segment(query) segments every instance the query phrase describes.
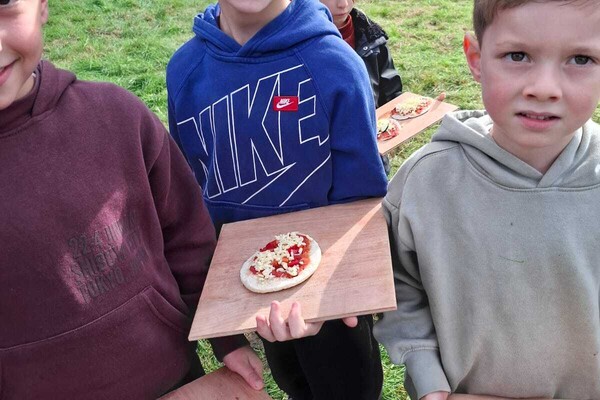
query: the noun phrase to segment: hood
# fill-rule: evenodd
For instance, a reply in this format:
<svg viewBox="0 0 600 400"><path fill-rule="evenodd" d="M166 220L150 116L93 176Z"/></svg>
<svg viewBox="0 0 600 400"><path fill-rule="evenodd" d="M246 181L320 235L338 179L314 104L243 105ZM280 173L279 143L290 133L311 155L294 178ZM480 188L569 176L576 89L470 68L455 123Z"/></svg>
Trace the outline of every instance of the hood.
<svg viewBox="0 0 600 400"><path fill-rule="evenodd" d="M0 133L3 134L10 132L21 126L29 120L37 117L53 109L65 91L76 79L73 73L55 68L51 63L42 61L39 65L36 71L38 76L34 88L28 95L14 103L4 110L0 110Z"/></svg>
<svg viewBox="0 0 600 400"><path fill-rule="evenodd" d="M573 188L580 188L600 184L600 143L598 139L600 132L598 125L590 121L577 131L572 139L545 174L542 173L496 144L489 133L493 123L485 111L458 111L445 116L440 128L432 138L432 142L456 142L462 147L466 156L473 166L489 178L499 184L510 188L523 189L558 187Z"/></svg>
<svg viewBox="0 0 600 400"><path fill-rule="evenodd" d="M197 38L206 41L211 49L222 56L249 57L266 57L270 55L286 53L303 42L320 36L333 35L340 36L339 32L333 23L331 15L325 6L315 0L293 0L281 14L265 26L246 43L242 47L233 39L220 30L218 23L218 16L221 12L218 4L211 5L204 12L197 15L194 20L193 30Z"/></svg>

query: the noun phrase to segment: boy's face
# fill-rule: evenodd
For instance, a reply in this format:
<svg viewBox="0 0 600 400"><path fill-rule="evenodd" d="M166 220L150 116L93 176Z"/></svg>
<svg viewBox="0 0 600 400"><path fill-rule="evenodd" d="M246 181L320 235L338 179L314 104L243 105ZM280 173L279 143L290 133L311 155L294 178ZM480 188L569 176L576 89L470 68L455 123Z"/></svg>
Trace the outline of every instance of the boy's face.
<svg viewBox="0 0 600 400"><path fill-rule="evenodd" d="M348 16L354 5L354 0L320 0L329 10L332 14L334 23L338 28L342 27L347 20Z"/></svg>
<svg viewBox="0 0 600 400"><path fill-rule="evenodd" d="M500 146L524 160L533 154L559 155L577 130L592 116L600 97L600 7L595 6L595 1L570 3L566 2L547 1L542 3L532 2L513 8L500 10L493 22L486 30L480 45L470 34L465 37L465 51L471 72L476 80L481 83L483 100L485 107L493 121L492 136Z"/></svg>
<svg viewBox="0 0 600 400"><path fill-rule="evenodd" d="M0 0L0 110L7 108L15 101L27 95L33 86L34 80L32 75L41 57L43 45L42 32L42 25L47 21L48 13L48 7L47 0Z"/></svg>

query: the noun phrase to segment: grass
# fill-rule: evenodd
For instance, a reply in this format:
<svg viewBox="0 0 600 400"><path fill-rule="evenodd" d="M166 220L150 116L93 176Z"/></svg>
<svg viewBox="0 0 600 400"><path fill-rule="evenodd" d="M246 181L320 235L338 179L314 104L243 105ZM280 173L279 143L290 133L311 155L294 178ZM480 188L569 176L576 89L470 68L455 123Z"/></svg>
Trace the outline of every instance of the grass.
<svg viewBox="0 0 600 400"><path fill-rule="evenodd" d="M138 96L166 123L167 117L166 105L165 68L172 53L191 36L192 18L210 2L205 0L55 0L50 2L50 19L45 30L45 56L60 67L74 71L80 79L111 81L130 90ZM362 0L357 3L370 17L381 24L389 35L392 54L403 81L405 90L434 97L443 91L447 94L447 101L465 109L482 108L479 87L471 78L462 54L462 40L465 31L470 30L470 14L473 0ZM402 386L403 367L391 364L386 353L382 351L385 378L383 400L404 400L408 398ZM398 149L392 157L392 175L410 154L429 140L433 127ZM207 343L201 340L198 351L204 365L208 372L219 367ZM275 399L286 399L285 395L278 390L267 371L265 375L268 393ZM599 121L600 113L597 108L594 119Z"/></svg>

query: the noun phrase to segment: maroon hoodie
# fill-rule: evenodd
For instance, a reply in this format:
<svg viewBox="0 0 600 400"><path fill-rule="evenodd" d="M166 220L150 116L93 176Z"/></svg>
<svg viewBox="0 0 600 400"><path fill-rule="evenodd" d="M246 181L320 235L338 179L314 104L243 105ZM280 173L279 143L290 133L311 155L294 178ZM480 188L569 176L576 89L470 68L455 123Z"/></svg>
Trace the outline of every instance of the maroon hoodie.
<svg viewBox="0 0 600 400"><path fill-rule="evenodd" d="M42 62L35 87L30 95L0 112L0 399L150 399L159 396L182 380L188 371L195 356L193 344L186 341L191 322L190 316L197 303L215 244L215 235L198 186L187 164L161 123L135 96L112 84L77 81L74 75ZM240 344L225 341L220 351L225 354Z"/></svg>

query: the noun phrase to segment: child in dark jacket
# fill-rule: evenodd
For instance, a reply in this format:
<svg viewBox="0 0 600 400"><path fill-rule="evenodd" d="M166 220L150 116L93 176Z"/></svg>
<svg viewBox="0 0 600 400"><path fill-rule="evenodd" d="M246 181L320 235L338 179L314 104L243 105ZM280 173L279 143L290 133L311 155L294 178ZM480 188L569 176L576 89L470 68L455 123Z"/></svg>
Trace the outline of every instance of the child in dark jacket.
<svg viewBox="0 0 600 400"><path fill-rule="evenodd" d="M388 37L383 28L373 21L364 13L354 7L355 0L320 0L327 7L333 16L333 21L345 41L353 48L363 61L366 67L370 80L376 107L380 107L402 94L402 83L400 75L395 68L391 54L387 44ZM388 156L381 156L386 174L390 172L391 168Z"/></svg>
<svg viewBox="0 0 600 400"><path fill-rule="evenodd" d="M371 82L376 107L379 107L399 96L402 92L402 83L401 78L395 67L390 51L387 45L388 37L382 27L373 21L363 12L354 7L355 0L320 0L329 10L333 17L333 21L345 41L354 49L364 62Z"/></svg>
<svg viewBox="0 0 600 400"><path fill-rule="evenodd" d="M376 106L379 107L402 94L402 80L395 67L390 50L387 45L388 37L383 28L373 21L364 13L354 7L354 0L321 0L321 3L325 4L333 17L333 22L340 32L344 41L350 45L362 59L365 64L370 79Z"/></svg>

